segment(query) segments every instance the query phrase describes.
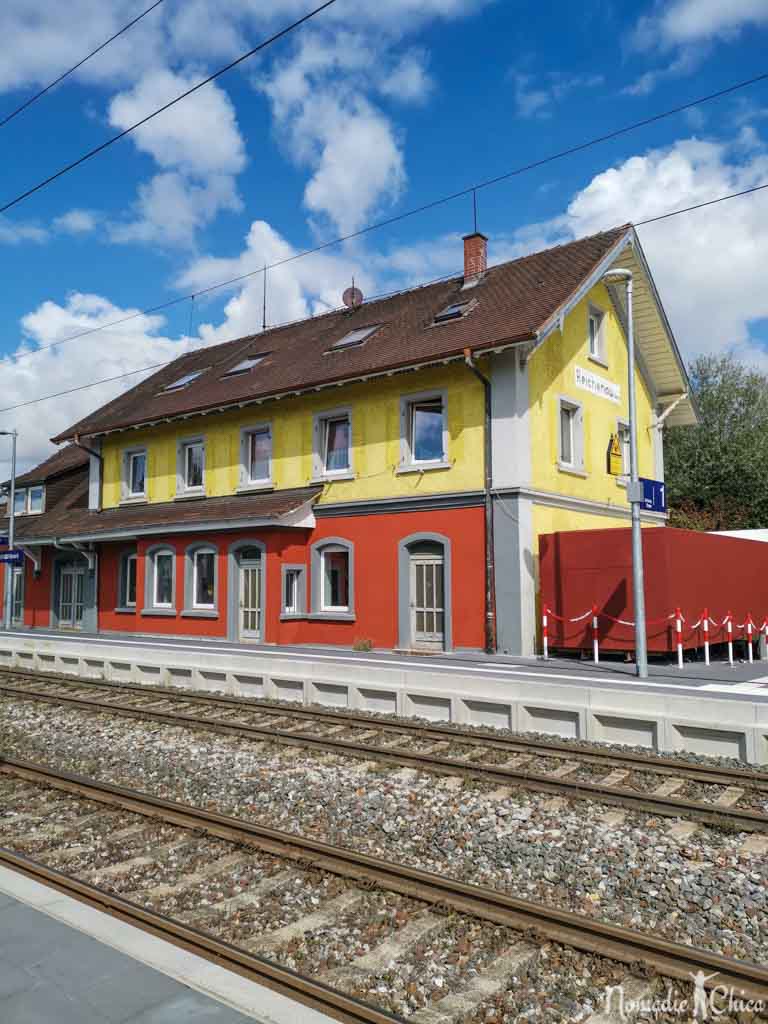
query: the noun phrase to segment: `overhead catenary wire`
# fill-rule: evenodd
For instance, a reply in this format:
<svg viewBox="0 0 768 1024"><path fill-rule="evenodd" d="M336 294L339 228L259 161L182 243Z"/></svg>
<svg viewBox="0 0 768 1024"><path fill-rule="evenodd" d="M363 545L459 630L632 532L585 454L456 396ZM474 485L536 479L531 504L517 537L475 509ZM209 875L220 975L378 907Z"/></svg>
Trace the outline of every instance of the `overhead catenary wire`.
<svg viewBox="0 0 768 1024"><path fill-rule="evenodd" d="M165 1L163 0L157 0L84 57L35 94L30 97L0 120L0 128L4 127L13 119L45 95L80 68L109 45L123 35Z"/></svg>
<svg viewBox="0 0 768 1024"><path fill-rule="evenodd" d="M17 362L86 336L130 321L139 317L163 311L190 300L239 283L253 277L331 248L471 194L476 205L476 191L489 187L591 147L667 118L691 108L709 102L768 79L766 72L664 111L542 158L509 171L428 203L366 226L354 232L335 238L298 252L272 263L199 289L195 292L174 298L98 326L81 331L44 346L22 352L14 357ZM638 222L638 226L651 221Z"/></svg>
<svg viewBox="0 0 768 1024"><path fill-rule="evenodd" d="M0 207L0 213L4 213L27 198L46 187L130 134L159 115L237 66L281 39L334 4L337 0L327 0L322 4L277 32L243 54L194 85L146 116L77 158L6 203Z"/></svg>
<svg viewBox="0 0 768 1024"><path fill-rule="evenodd" d="M112 382L136 374L167 366L179 357L136 369L116 376L95 381L63 391L33 399L7 407L0 408L0 414L12 411L103 384ZM666 219L720 203L732 199L755 193L762 190L768 189L768 183L738 192L727 194L708 201L668 212L636 223L635 227Z"/></svg>

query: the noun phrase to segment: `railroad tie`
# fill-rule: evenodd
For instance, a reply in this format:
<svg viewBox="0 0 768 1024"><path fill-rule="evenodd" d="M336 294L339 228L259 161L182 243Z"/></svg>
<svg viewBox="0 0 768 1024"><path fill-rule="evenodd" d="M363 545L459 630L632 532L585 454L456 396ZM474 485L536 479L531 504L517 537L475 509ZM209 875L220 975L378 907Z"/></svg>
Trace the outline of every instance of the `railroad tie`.
<svg viewBox="0 0 768 1024"><path fill-rule="evenodd" d="M23 833L15 837L18 839L25 840L53 838L84 826L91 822L100 819L110 812L105 808L101 810L77 817L65 822L56 824L42 824L40 828L28 833ZM16 821L23 818L40 818L40 813L28 815L19 815Z"/></svg>
<svg viewBox="0 0 768 1024"><path fill-rule="evenodd" d="M247 950L261 954L272 952L292 940L300 937L312 930L332 924L337 917L364 899L365 892L355 889L350 889L323 904L319 909L293 922L273 931L267 932L255 939L243 944Z"/></svg>
<svg viewBox="0 0 768 1024"><path fill-rule="evenodd" d="M190 839L176 840L176 841L154 848L151 855L139 855L124 861L102 867L92 868L81 873L83 878L92 880L96 883L103 879L118 876L127 871L137 868L152 865L167 854L174 852L190 844ZM60 859L70 859L63 855Z"/></svg>
<svg viewBox="0 0 768 1024"><path fill-rule="evenodd" d="M630 773L629 770L618 768L612 771L600 781L600 785L610 787L618 786L626 780Z"/></svg>
<svg viewBox="0 0 768 1024"><path fill-rule="evenodd" d="M729 808L737 804L744 794L744 789L736 786L728 786L714 801L715 806L725 808Z"/></svg>
<svg viewBox="0 0 768 1024"><path fill-rule="evenodd" d="M639 1009L633 1009L638 1004L652 1000L657 990L658 982L629 975L623 979L619 986L614 986L609 1005L587 1018L585 1024L624 1024L640 1019Z"/></svg>
<svg viewBox="0 0 768 1024"><path fill-rule="evenodd" d="M530 965L539 955L539 948L525 943L518 943L494 960L488 968L469 979L463 987L439 1000L430 1007L423 1008L409 1017L409 1024L456 1024L469 1016L480 1004L496 995L507 987L511 979L522 969Z"/></svg>
<svg viewBox="0 0 768 1024"><path fill-rule="evenodd" d="M379 730L375 729L369 729L354 734L353 738L355 743L365 743L379 735Z"/></svg>
<svg viewBox="0 0 768 1024"><path fill-rule="evenodd" d="M140 894L154 898L163 898L181 893L202 881L225 871L234 870L250 861L250 857L238 852L225 855L205 865L197 871L185 877L183 881L172 884L163 884L147 889L138 889L133 893L129 893L126 898L130 899L134 896Z"/></svg>
<svg viewBox="0 0 768 1024"><path fill-rule="evenodd" d="M525 766L528 763L533 760L533 755L517 753L514 754L504 761L501 767L512 769L518 769Z"/></svg>
<svg viewBox="0 0 768 1024"><path fill-rule="evenodd" d="M765 835L753 834L746 839L741 848L742 852L747 854L761 856L768 854L768 836Z"/></svg>
<svg viewBox="0 0 768 1024"><path fill-rule="evenodd" d="M547 773L548 777L557 779L566 777L576 771L580 766L578 761L567 761L558 768L551 772Z"/></svg>
<svg viewBox="0 0 768 1024"><path fill-rule="evenodd" d="M354 959L350 964L332 969L322 974L322 980L331 985L344 987L344 983L361 979L368 975L381 973L402 958L416 945L427 937L431 937L448 926L448 917L438 916L428 911L424 911L368 952Z"/></svg>
<svg viewBox="0 0 768 1024"><path fill-rule="evenodd" d="M262 896L288 883L296 877L294 871L287 870L264 878L255 884L250 886L247 891L220 901L191 911L180 913L174 913L174 918L182 922L197 925L222 912L227 913L231 911L259 903Z"/></svg>
<svg viewBox="0 0 768 1024"><path fill-rule="evenodd" d="M668 778L653 790L650 795L658 797L670 797L677 793L681 789L685 786L685 780L678 778Z"/></svg>

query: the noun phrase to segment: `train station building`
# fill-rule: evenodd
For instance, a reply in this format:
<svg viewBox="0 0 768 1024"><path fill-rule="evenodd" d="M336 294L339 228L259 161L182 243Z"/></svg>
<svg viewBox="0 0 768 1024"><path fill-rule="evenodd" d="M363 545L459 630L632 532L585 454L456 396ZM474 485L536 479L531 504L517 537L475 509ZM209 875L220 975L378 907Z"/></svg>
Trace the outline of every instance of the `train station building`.
<svg viewBox="0 0 768 1024"><path fill-rule="evenodd" d="M26 559L14 576L12 620L25 629L220 639L245 643L428 652L492 651L533 654L537 630L537 545L541 533L629 525L625 478L606 472L606 451L612 435L628 443L626 303L624 285L604 279L612 267L632 271L637 359L639 474L663 481L663 425L695 423L686 371L633 227L623 227L489 268L483 234L466 237L463 275L185 354L54 438L61 450L15 482L16 537ZM646 513L647 526L664 525L664 514Z"/></svg>

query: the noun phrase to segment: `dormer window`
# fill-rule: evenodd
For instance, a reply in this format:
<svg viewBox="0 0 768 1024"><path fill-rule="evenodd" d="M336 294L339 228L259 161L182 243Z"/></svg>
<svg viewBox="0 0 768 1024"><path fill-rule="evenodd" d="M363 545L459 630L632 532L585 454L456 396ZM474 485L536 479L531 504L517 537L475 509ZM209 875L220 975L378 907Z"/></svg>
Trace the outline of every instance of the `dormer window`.
<svg viewBox="0 0 768 1024"><path fill-rule="evenodd" d="M243 359L234 366L225 372L224 377L228 377L247 373L266 358L271 353L255 353Z"/></svg>
<svg viewBox="0 0 768 1024"><path fill-rule="evenodd" d="M437 324L448 322L462 318L469 311L470 302L455 302L446 307L435 316L434 323Z"/></svg>
<svg viewBox="0 0 768 1024"><path fill-rule="evenodd" d="M44 511L44 496L45 490L43 485L34 485L27 488L17 488L14 493L14 515L39 514Z"/></svg>
<svg viewBox="0 0 768 1024"><path fill-rule="evenodd" d="M170 392L180 390L184 388L197 379L206 371L203 369L192 371L184 375L163 388L163 392Z"/></svg>
<svg viewBox="0 0 768 1024"><path fill-rule="evenodd" d="M369 337L380 329L381 324L375 324L353 330L349 332L341 338L334 342L329 351L346 349L362 345Z"/></svg>

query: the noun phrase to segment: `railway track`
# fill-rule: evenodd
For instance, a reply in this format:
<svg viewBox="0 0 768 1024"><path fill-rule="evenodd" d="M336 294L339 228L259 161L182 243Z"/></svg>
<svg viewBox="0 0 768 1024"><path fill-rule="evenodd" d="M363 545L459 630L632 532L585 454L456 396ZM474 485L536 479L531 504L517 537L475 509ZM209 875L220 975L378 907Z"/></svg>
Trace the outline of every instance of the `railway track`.
<svg viewBox="0 0 768 1024"><path fill-rule="evenodd" d="M16 759L0 759L0 859L1 863L319 1009L344 1022L375 1024L401 1019L390 1007L359 998L361 976L387 976L392 961L408 954L419 958L419 941L442 931L459 950L481 949L485 958L469 979L455 972L456 989L408 1016L416 1024L457 1021L456 1006L466 1014L535 961L543 944L550 942L627 966L628 975L689 980L699 971L710 977L709 985L731 987L746 998L768 1000L768 968L611 924L307 838ZM344 939L344 955L323 953L324 961L309 964L300 972L289 966L289 953L309 935L307 957L333 933L335 918L347 914L359 922L377 899L384 908L395 900L388 933L378 932L379 945L360 954ZM269 901L281 888L291 894L319 894L308 902L309 913L272 928L259 917L261 900ZM240 870L241 883L221 902L201 900L192 883L215 876L217 867L224 873Z"/></svg>
<svg viewBox="0 0 768 1024"><path fill-rule="evenodd" d="M66 680L55 675L0 673L0 696L12 696L84 710L207 730L225 734L384 761L390 763L568 796L597 799L601 802L670 817L683 817L714 826L736 830L768 832L768 773L728 767L717 768L680 759L517 737L511 738L432 724L388 720L349 712L325 711L221 695L170 691L165 688Z"/></svg>

